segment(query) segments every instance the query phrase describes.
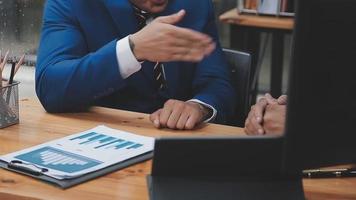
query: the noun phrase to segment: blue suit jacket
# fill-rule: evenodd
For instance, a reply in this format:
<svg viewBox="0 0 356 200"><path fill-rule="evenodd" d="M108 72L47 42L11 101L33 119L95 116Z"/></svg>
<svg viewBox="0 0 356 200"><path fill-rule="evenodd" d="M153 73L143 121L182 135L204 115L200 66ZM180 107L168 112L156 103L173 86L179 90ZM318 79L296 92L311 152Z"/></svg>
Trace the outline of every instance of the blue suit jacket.
<svg viewBox="0 0 356 200"><path fill-rule="evenodd" d="M187 100L192 99L198 99L216 108L218 112L216 122L224 123L234 109L234 93L229 81L229 70L223 58L220 46L208 57L199 63L177 62L164 63L168 89L163 92L157 93L153 85L152 65L145 63L140 71L125 79L120 76L116 54L116 44L117 40L136 32L138 23L135 17L129 0L48 0L45 7L43 27L38 56L38 64L36 70L36 92L45 109L49 112L66 112L81 111L89 106L96 105L149 113L153 112L161 107L167 99ZM177 25L209 34L218 44L218 39L211 0L169 0L169 5L161 15L168 15L183 9L187 10L187 16Z"/></svg>

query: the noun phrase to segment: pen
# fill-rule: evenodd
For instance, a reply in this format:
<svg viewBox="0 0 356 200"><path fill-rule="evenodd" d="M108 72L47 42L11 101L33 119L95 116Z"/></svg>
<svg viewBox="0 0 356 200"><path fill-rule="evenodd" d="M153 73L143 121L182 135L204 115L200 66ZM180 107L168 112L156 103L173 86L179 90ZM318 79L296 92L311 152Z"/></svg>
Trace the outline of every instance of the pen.
<svg viewBox="0 0 356 200"><path fill-rule="evenodd" d="M8 82L9 86L11 83L12 85L13 79L15 72L16 63L14 62L11 63L11 67L10 76Z"/></svg>
<svg viewBox="0 0 356 200"><path fill-rule="evenodd" d="M13 82L14 77L19 69L22 65L24 61L25 57L25 53L20 59L17 64L15 63L17 62L13 61L11 71L10 77L8 83L10 86Z"/></svg>
<svg viewBox="0 0 356 200"><path fill-rule="evenodd" d="M13 78L15 74L16 62L13 61L12 64L11 68L10 77L8 81L8 87L6 91L7 91L7 93L6 104L9 105L11 96L12 89L11 91L11 85L13 82Z"/></svg>
<svg viewBox="0 0 356 200"><path fill-rule="evenodd" d="M303 170L303 176L307 178L323 178L342 177L356 177L356 169L354 168L338 168L334 169L319 169Z"/></svg>

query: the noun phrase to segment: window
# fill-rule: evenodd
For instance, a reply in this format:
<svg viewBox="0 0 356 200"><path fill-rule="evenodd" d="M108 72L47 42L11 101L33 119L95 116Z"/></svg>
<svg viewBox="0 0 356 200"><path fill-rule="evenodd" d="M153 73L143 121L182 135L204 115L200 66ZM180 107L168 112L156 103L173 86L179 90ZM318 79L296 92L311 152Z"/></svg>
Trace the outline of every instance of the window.
<svg viewBox="0 0 356 200"><path fill-rule="evenodd" d="M34 60L36 53L40 35L40 31L42 22L42 17L43 7L45 0L0 0L0 50L3 52L10 50L11 56L19 56L25 53L28 55L27 58Z"/></svg>

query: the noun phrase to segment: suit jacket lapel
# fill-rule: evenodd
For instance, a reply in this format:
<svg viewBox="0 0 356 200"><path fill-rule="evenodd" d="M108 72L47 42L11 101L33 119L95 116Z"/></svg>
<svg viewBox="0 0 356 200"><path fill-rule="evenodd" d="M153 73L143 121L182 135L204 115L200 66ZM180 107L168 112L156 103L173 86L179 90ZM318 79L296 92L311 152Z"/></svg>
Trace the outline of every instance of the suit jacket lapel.
<svg viewBox="0 0 356 200"><path fill-rule="evenodd" d="M113 19L115 23L116 27L120 34L121 38L125 37L130 34L135 33L138 29L138 22L134 14L133 13L133 9L131 3L127 0L103 0L105 5Z"/></svg>

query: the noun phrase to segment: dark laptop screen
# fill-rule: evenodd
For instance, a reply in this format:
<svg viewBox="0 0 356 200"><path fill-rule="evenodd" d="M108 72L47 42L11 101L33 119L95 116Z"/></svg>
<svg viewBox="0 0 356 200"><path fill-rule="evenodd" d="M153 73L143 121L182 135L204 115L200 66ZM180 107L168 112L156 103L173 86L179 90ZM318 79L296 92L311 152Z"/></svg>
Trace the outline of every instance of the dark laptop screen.
<svg viewBox="0 0 356 200"><path fill-rule="evenodd" d="M287 169L317 167L321 166L355 162L356 158L356 101L354 93L356 92L356 0L297 0L297 7L296 26L295 28L292 67L290 78L288 114L286 134L286 157Z"/></svg>

